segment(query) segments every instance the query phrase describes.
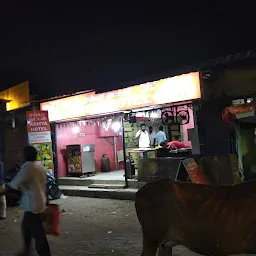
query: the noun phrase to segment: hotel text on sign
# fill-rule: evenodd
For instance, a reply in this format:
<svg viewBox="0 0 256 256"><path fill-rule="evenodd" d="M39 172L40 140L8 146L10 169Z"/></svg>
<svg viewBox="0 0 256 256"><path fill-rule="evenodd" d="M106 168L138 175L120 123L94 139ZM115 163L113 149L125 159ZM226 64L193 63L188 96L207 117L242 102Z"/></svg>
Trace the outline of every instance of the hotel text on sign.
<svg viewBox="0 0 256 256"><path fill-rule="evenodd" d="M51 142L51 138L50 123L48 117L48 112L46 111L29 111L26 113L27 119L27 124L28 134L29 144L42 143L44 143Z"/></svg>
<svg viewBox="0 0 256 256"><path fill-rule="evenodd" d="M126 110L150 106L183 101L201 98L199 74L200 73L197 72L164 79L139 85L104 93L97 94L93 92L83 94L46 102L40 104L41 110L49 112L49 121L55 121L75 118L77 117L111 113Z"/></svg>

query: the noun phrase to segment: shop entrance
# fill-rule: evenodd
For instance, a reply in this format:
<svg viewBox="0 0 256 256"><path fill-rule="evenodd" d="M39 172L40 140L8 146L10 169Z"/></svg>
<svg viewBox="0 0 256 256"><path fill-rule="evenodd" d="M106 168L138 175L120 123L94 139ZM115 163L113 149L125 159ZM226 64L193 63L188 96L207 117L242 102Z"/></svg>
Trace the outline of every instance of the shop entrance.
<svg viewBox="0 0 256 256"><path fill-rule="evenodd" d="M127 161L128 179L134 180L138 180L138 171L139 159L142 157L150 158L161 157L188 157L192 155L192 141L194 142L194 146L199 148L198 136L196 136L193 112L192 103L186 104L168 106L164 106L160 108L147 108L135 110L126 114L124 118L125 119L124 126L125 149ZM144 125L148 134L150 142L150 148L148 149L140 147L138 138L135 137L141 129L141 125ZM163 143L165 138L165 143Z"/></svg>

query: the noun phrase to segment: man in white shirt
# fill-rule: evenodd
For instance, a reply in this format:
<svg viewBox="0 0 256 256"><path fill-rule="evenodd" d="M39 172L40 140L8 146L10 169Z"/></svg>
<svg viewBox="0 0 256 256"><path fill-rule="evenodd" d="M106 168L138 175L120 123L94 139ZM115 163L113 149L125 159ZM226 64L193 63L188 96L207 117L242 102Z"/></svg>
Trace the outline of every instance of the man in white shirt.
<svg viewBox="0 0 256 256"><path fill-rule="evenodd" d="M24 213L24 217L22 223L22 233L24 240L24 251L19 255L21 256L30 255L30 247L32 238L36 239L35 240L36 250L39 256L51 256L51 254L49 246L41 218L41 214L45 212L46 206L46 194L47 170L40 164L36 163L37 151L34 147L30 146L26 146L24 150L25 162L18 173L14 178L9 184L10 187L14 189L21 189L22 191L21 205L20 206Z"/></svg>
<svg viewBox="0 0 256 256"><path fill-rule="evenodd" d="M155 147L156 143L156 132L154 131L152 126L150 126L149 129L150 145L151 147Z"/></svg>
<svg viewBox="0 0 256 256"><path fill-rule="evenodd" d="M156 137L157 144L159 147L162 142L167 141L167 138L165 132L163 130L163 126L160 126L159 129L158 134L157 132Z"/></svg>
<svg viewBox="0 0 256 256"><path fill-rule="evenodd" d="M150 141L148 132L146 130L146 126L143 122L140 126L141 129L136 133L136 139L138 140L139 148L149 148L150 146Z"/></svg>

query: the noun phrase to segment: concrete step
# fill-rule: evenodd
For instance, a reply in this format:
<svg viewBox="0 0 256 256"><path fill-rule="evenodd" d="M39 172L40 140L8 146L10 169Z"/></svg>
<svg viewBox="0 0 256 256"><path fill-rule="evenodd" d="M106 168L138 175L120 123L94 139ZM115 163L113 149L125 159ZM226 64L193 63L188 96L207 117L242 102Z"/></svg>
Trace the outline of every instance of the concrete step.
<svg viewBox="0 0 256 256"><path fill-rule="evenodd" d="M64 195L71 196L89 197L94 198L116 199L121 200L135 200L135 195L138 190L139 189L107 189L93 188L89 188L85 186L63 186L63 185L59 187L64 194Z"/></svg>
<svg viewBox="0 0 256 256"><path fill-rule="evenodd" d="M98 184L92 183L94 184L91 184L87 187L90 188L94 188L109 189L124 189L125 187L125 185L111 184Z"/></svg>
<svg viewBox="0 0 256 256"><path fill-rule="evenodd" d="M88 178L64 177L60 177L58 180L59 185L63 185L80 186L88 186L92 184L106 184L125 185L125 181L123 180L109 180Z"/></svg>
<svg viewBox="0 0 256 256"><path fill-rule="evenodd" d="M87 187L93 184L99 184L118 185L125 186L125 181L123 180L101 180L86 178L64 177L60 177L58 180L59 185L70 186L85 186ZM146 183L144 182L139 182L136 180L128 180L128 187L131 188L137 189L144 185Z"/></svg>

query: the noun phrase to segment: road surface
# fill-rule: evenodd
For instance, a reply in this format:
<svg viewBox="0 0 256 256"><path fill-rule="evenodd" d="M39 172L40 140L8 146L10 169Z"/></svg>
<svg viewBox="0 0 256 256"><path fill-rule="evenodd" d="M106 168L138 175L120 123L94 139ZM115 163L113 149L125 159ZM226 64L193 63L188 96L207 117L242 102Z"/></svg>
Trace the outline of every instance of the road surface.
<svg viewBox="0 0 256 256"><path fill-rule="evenodd" d="M49 241L52 251L53 256L75 255L78 256L108 256L112 255L123 256L139 256L141 251L142 241L140 227L135 213L134 202L129 201L89 198L70 197L56 201L59 204L62 211L61 222L61 236L57 237L49 237ZM17 208L8 209L8 216L6 220L0 220L0 256L11 256L16 255L22 245L20 231L20 226L22 218L22 214ZM184 255L182 256L195 255L183 247L175 247L173 254L175 256ZM37 255L34 251L33 255Z"/></svg>

